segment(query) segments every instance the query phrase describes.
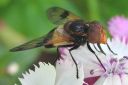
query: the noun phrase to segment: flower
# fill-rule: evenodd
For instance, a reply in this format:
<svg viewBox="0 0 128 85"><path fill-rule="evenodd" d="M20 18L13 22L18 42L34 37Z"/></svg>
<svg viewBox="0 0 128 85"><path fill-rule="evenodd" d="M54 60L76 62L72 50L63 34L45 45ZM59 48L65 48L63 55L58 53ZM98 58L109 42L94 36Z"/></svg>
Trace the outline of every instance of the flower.
<svg viewBox="0 0 128 85"><path fill-rule="evenodd" d="M128 85L128 67L128 45L127 45L119 40L120 39L111 39L113 40L108 39L107 43L109 44L111 48L117 55L113 54L108 48L107 45L100 44L102 48L106 54L105 56L104 54L99 52L94 48L93 44L90 44L92 49L96 52L96 54L99 58L104 67L105 67L106 71L104 70L102 66L97 59L94 54L91 53L86 46L81 46L81 47L77 49L72 51L72 54L75 59L79 65L79 63L82 63L83 65L85 81L89 85L120 85ZM70 56L69 52L68 54L68 49L66 49L63 51L67 54L66 55ZM94 80L92 82L88 81L90 80ZM96 48L99 50L97 46Z"/></svg>
<svg viewBox="0 0 128 85"><path fill-rule="evenodd" d="M75 72L76 74L75 66L71 61L70 63L70 59L65 58L62 60L63 59L58 60L56 66L56 70L54 66L50 64L46 64L41 62L39 62L39 67L35 66L35 71L29 70L29 73L23 74L23 77L25 78L19 78L20 82L23 84L21 85L82 85L84 83L83 78L84 80L83 66L79 64L79 70L81 74L80 73L80 77L78 80L75 75L76 75Z"/></svg>
<svg viewBox="0 0 128 85"><path fill-rule="evenodd" d="M126 43L128 43L128 19L123 16L116 16L112 18L108 23L108 28L110 32L110 34L111 34L113 38L120 38L122 40L126 40Z"/></svg>
<svg viewBox="0 0 128 85"><path fill-rule="evenodd" d="M23 74L23 77L25 78L19 78L20 81L22 85L53 85L55 83L55 79L56 75L55 69L51 64L47 64L39 62L39 67L35 66L35 71L29 70L29 73L27 73Z"/></svg>

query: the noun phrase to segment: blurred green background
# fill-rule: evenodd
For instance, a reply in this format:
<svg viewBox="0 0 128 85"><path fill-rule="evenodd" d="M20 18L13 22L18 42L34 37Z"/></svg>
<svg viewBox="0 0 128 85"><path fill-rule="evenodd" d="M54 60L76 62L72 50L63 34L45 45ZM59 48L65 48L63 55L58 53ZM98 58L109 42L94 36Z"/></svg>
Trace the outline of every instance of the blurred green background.
<svg viewBox="0 0 128 85"><path fill-rule="evenodd" d="M35 38L42 36L52 29L55 26L47 19L46 14L46 10L51 7L55 6L62 7L71 11L82 18L83 19L89 21L93 20L97 20L100 21L107 29L107 21L113 17L114 16L118 15L122 15L127 16L128 14L128 8L127 6L128 0L115 1L111 0L0 0L0 85L14 85L14 83L15 83L19 84L18 79L18 78L21 74L23 72L36 62L41 60L40 57L42 56L47 57L51 56L54 57L56 53L54 49L49 49L51 50L40 48L22 52L18 52L14 53L9 52L9 49L22 43Z"/></svg>

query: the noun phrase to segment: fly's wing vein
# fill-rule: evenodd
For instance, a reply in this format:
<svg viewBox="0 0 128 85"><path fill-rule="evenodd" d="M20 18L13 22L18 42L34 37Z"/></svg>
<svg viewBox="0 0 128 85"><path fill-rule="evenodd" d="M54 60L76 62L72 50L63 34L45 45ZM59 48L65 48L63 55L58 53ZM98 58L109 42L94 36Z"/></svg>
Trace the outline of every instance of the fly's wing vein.
<svg viewBox="0 0 128 85"><path fill-rule="evenodd" d="M30 41L21 45L11 49L9 50L13 52L17 51L21 51L30 49L38 47L43 46L43 44L44 36L39 38L38 38Z"/></svg>
<svg viewBox="0 0 128 85"><path fill-rule="evenodd" d="M69 21L74 21L72 20L81 19L79 17L72 13L67 10L64 9L59 7L51 7L53 8L49 8L47 11L47 15L49 20L54 24L58 25L63 24Z"/></svg>

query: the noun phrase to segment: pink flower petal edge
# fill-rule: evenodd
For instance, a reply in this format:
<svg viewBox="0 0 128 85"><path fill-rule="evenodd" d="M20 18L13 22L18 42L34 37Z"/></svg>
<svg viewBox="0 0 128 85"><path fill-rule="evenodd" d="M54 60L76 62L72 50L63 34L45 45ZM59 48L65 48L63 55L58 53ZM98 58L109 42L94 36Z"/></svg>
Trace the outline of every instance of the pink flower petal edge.
<svg viewBox="0 0 128 85"><path fill-rule="evenodd" d="M128 42L128 18L127 18L123 16L116 16L112 18L108 23L108 29L113 38L120 38L121 41L124 41L124 39L127 44Z"/></svg>

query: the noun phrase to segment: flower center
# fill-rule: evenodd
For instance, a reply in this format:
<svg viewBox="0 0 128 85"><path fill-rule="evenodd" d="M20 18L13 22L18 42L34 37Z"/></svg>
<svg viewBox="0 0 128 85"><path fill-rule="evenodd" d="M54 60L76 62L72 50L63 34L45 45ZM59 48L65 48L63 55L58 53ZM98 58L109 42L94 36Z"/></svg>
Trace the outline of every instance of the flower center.
<svg viewBox="0 0 128 85"><path fill-rule="evenodd" d="M115 58L111 58L109 61L109 64L108 62L106 66L105 64L106 70L106 71L104 75L106 76L113 75L120 75L121 76L123 74L127 74L126 69L127 69L126 64L128 61L128 57L126 56L122 57L124 58L119 59Z"/></svg>

